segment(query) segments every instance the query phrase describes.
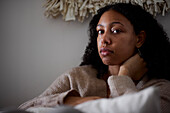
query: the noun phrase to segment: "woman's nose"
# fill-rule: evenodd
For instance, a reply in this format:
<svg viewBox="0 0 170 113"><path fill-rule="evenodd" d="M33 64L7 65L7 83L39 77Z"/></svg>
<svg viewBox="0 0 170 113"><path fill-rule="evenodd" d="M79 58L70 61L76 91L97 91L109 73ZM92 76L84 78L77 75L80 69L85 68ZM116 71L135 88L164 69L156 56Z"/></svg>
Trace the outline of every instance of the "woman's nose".
<svg viewBox="0 0 170 113"><path fill-rule="evenodd" d="M110 34L106 32L105 32L102 37L101 42L103 44L107 44L107 45L111 44Z"/></svg>

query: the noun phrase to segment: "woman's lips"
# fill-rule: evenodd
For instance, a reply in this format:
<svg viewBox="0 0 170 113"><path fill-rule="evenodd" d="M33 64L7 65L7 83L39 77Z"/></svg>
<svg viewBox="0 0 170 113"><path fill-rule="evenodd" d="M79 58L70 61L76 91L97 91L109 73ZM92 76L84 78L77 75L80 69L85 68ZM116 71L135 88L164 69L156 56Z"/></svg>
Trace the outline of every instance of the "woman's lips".
<svg viewBox="0 0 170 113"><path fill-rule="evenodd" d="M104 56L106 56L113 53L115 52L107 48L101 48L100 50L100 54Z"/></svg>

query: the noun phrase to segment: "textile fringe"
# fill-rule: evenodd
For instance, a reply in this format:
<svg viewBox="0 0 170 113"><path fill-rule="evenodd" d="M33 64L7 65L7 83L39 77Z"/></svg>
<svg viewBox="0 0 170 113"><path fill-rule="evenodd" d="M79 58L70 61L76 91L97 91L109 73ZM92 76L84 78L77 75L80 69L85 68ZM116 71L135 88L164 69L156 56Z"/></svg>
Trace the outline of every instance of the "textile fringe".
<svg viewBox="0 0 170 113"><path fill-rule="evenodd" d="M85 18L86 18L91 14L92 16L98 12L96 11L100 8L105 6L109 4L118 3L128 3L137 4L141 6L147 11L151 13L152 15L156 16L157 14L161 14L164 16L166 12L170 9L170 4L169 0L47 0L44 6L45 7L45 11L44 13L46 17L52 17L56 18L57 16L61 14L62 15L64 20L67 21L74 21L77 19L79 20L77 21L83 22Z"/></svg>

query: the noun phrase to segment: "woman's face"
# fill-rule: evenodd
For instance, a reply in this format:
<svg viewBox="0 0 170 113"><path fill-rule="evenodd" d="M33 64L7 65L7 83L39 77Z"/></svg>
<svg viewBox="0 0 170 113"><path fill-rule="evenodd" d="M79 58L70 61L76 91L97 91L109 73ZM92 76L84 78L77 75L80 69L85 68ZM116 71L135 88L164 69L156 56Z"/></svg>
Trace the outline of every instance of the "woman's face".
<svg viewBox="0 0 170 113"><path fill-rule="evenodd" d="M129 20L121 14L113 10L108 10L110 11L106 11L101 17L96 28L96 29L98 33L97 41L98 51L100 57L105 65L120 65L134 54L136 46L137 40L137 36L134 31L133 27Z"/></svg>

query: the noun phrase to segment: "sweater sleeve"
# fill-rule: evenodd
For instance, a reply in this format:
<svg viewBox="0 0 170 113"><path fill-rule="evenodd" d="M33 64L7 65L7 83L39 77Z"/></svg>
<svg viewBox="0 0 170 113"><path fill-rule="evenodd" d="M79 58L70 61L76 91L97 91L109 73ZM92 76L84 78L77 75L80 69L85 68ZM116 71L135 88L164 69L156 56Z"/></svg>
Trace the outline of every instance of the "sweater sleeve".
<svg viewBox="0 0 170 113"><path fill-rule="evenodd" d="M161 107L161 112L164 113L170 113L170 82L168 81L163 81L158 83L155 85L159 86L160 91L160 95L161 103L160 101Z"/></svg>
<svg viewBox="0 0 170 113"><path fill-rule="evenodd" d="M130 93L137 92L137 89L134 83L130 77L126 76L110 76L108 79L108 83L110 90L110 97L113 98L111 97L116 97L121 95Z"/></svg>
<svg viewBox="0 0 170 113"><path fill-rule="evenodd" d="M39 96L34 98L34 99L28 101L19 106L19 109L27 109L31 107L50 107L59 105L63 104L64 99L67 95L74 96L80 96L78 92L77 93L76 89L71 88L71 84L68 76L66 75L61 75Z"/></svg>

